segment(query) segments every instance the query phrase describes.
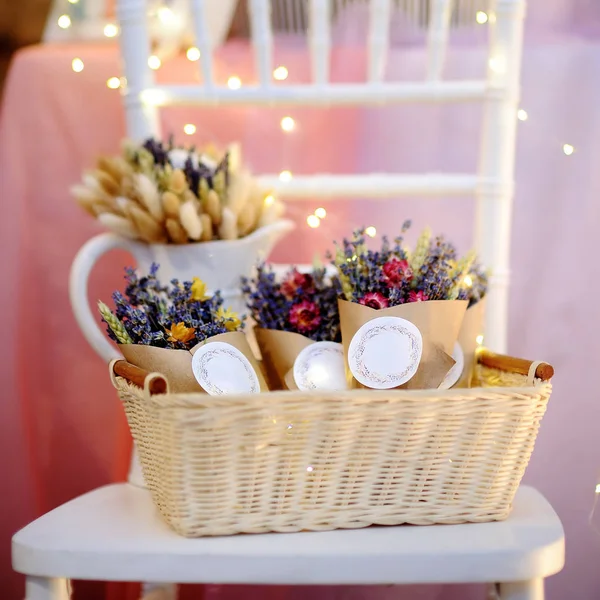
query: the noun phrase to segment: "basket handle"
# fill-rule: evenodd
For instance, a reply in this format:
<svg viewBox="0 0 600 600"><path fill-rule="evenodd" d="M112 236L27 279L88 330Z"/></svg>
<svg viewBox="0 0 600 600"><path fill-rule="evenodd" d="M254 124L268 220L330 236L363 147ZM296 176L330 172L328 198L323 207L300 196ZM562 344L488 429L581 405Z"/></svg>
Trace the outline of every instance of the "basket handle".
<svg viewBox="0 0 600 600"><path fill-rule="evenodd" d="M122 377L131 383L145 390L150 394L163 394L168 393L168 384L166 378L162 375L158 373L150 373L140 368L135 366L123 359L114 359L110 364L111 379L113 379L113 385L115 384L114 375Z"/></svg>
<svg viewBox="0 0 600 600"><path fill-rule="evenodd" d="M527 360L504 355L497 354L487 349L482 349L478 354L477 361L484 366L531 377L531 375L542 381L548 381L554 376L554 369L550 364L543 362L535 362ZM534 367L534 374L531 373L532 367Z"/></svg>

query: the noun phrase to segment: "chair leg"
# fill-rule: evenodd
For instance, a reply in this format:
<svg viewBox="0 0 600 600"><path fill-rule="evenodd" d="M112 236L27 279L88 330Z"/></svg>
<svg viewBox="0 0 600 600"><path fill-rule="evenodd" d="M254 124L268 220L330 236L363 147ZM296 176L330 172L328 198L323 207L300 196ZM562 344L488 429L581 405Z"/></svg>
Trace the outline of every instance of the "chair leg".
<svg viewBox="0 0 600 600"><path fill-rule="evenodd" d="M500 600L544 600L544 579L534 579L532 580L516 582L501 583L499 587L500 595Z"/></svg>
<svg viewBox="0 0 600 600"><path fill-rule="evenodd" d="M178 593L177 592L177 585L169 583L142 583L141 596L140 600L177 600Z"/></svg>
<svg viewBox="0 0 600 600"><path fill-rule="evenodd" d="M68 581L62 578L47 578L32 576L26 576L26 593L25 600L69 600L70 596Z"/></svg>

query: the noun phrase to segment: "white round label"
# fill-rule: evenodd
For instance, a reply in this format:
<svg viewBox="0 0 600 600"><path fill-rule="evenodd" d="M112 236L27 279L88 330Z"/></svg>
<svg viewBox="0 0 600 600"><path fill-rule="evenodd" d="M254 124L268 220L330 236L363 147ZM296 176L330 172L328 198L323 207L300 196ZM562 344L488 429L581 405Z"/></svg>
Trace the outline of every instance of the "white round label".
<svg viewBox="0 0 600 600"><path fill-rule="evenodd" d="M343 347L340 343L324 341L314 343L301 350L294 363L293 372L294 380L299 390L306 391L323 390L336 391L348 389L345 373Z"/></svg>
<svg viewBox="0 0 600 600"><path fill-rule="evenodd" d="M439 385L439 389L449 389L457 383L461 376L464 369L464 354L462 348L458 342L456 342L453 349L452 357L455 361L453 367L449 370L441 384Z"/></svg>
<svg viewBox="0 0 600 600"><path fill-rule="evenodd" d="M208 394L216 396L223 395L254 393L260 393L260 384L256 373L252 365L242 352L230 344L223 342L209 342L197 349L192 358L192 368L194 376L200 385Z"/></svg>
<svg viewBox="0 0 600 600"><path fill-rule="evenodd" d="M398 317L389 316L376 318L363 325L356 333L350 342L348 361L351 372L358 382L367 387L377 389L391 389L409 381L416 373L421 359L423 346L422 336L418 328L413 323Z"/></svg>

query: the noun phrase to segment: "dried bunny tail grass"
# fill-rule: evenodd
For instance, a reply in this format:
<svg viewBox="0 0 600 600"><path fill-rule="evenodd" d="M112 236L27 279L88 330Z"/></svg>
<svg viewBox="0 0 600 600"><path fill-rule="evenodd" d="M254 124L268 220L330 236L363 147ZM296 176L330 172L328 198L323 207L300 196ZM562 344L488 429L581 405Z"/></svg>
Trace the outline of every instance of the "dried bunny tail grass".
<svg viewBox="0 0 600 600"><path fill-rule="evenodd" d="M410 259L409 264L415 275L419 271L425 262L429 251L432 234L430 228L426 227L418 238L415 250ZM417 279L415 276L414 283Z"/></svg>
<svg viewBox="0 0 600 600"><path fill-rule="evenodd" d="M201 241L211 241L213 238L213 224L210 216L205 213L200 214L200 218L202 226L202 230Z"/></svg>
<svg viewBox="0 0 600 600"><path fill-rule="evenodd" d="M225 195L224 205L231 210L234 214L238 215L244 206L248 203L250 192L251 178L247 172L242 172L231 178L229 186Z"/></svg>
<svg viewBox="0 0 600 600"><path fill-rule="evenodd" d="M98 308L103 320L108 326L121 344L132 344L133 341L124 327L117 317L115 316L107 305L100 301L98 301Z"/></svg>
<svg viewBox="0 0 600 600"><path fill-rule="evenodd" d="M157 221L161 222L164 218L164 213L159 192L154 182L149 177L142 173L136 173L134 178L137 194L141 202L148 210L151 216Z"/></svg>
<svg viewBox="0 0 600 600"><path fill-rule="evenodd" d="M130 216L139 232L140 237L145 241L151 243L163 243L167 241L163 227L146 212L137 206L135 205L131 207Z"/></svg>
<svg viewBox="0 0 600 600"><path fill-rule="evenodd" d="M121 156L110 157L102 156L97 159L97 169L104 171L110 175L116 180L119 181L124 177L133 173L133 169L129 163Z"/></svg>
<svg viewBox="0 0 600 600"><path fill-rule="evenodd" d="M169 179L168 186L169 189L177 194L182 194L188 187L186 178L184 172L180 169L174 169Z"/></svg>
<svg viewBox="0 0 600 600"><path fill-rule="evenodd" d="M114 199L114 204L118 213L125 217L129 218L133 207L137 207L138 205L135 201L123 196L119 196Z"/></svg>
<svg viewBox="0 0 600 600"><path fill-rule="evenodd" d="M202 178L199 183L198 190L198 195L202 204L206 203L208 199L208 195L210 191L210 189L206 180Z"/></svg>
<svg viewBox="0 0 600 600"><path fill-rule="evenodd" d="M234 175L238 173L241 167L242 156L241 145L238 143L231 143L227 148L227 152L229 156L228 161L228 168L230 175Z"/></svg>
<svg viewBox="0 0 600 600"><path fill-rule="evenodd" d="M105 212L97 215L98 221L109 230L122 236L131 239L138 239L139 236L138 232L132 222L128 219L109 212Z"/></svg>
<svg viewBox="0 0 600 600"><path fill-rule="evenodd" d="M237 223L236 215L232 212L229 208L225 207L222 212L222 219L221 223L219 227L219 237L223 240L233 240L238 238Z"/></svg>
<svg viewBox="0 0 600 600"><path fill-rule="evenodd" d="M178 196L174 193L170 191L167 191L162 194L162 205L164 212L168 217L178 219L180 210L181 202Z"/></svg>
<svg viewBox="0 0 600 600"><path fill-rule="evenodd" d="M173 243L180 244L184 244L188 242L188 236L185 230L182 226L179 221L173 218L167 218L165 224L170 239Z"/></svg>
<svg viewBox="0 0 600 600"><path fill-rule="evenodd" d="M96 178L96 180L103 190L105 192L111 196L115 196L119 194L120 190L120 180L115 178L107 172L97 169L91 175Z"/></svg>
<svg viewBox="0 0 600 600"><path fill-rule="evenodd" d="M222 198L225 196L226 189L225 182L225 173L222 171L220 171L214 175L213 180L213 187L217 194Z"/></svg>
<svg viewBox="0 0 600 600"><path fill-rule="evenodd" d="M75 184L70 189L70 194L74 197L78 204L90 214L95 217L97 213L94 208L95 204L104 200L97 192L82 184Z"/></svg>
<svg viewBox="0 0 600 600"><path fill-rule="evenodd" d="M186 201L181 206L179 216L181 224L187 233L190 239L197 241L201 238L202 232L202 224L195 205L192 201Z"/></svg>
<svg viewBox="0 0 600 600"><path fill-rule="evenodd" d="M255 229L257 218L257 210L253 204L247 203L242 209L238 215L237 220L238 235L241 237L245 236Z"/></svg>
<svg viewBox="0 0 600 600"><path fill-rule="evenodd" d="M220 226L222 219L222 211L221 202L215 190L209 190L206 196L206 201L202 204L203 212L210 216L211 222L216 226Z"/></svg>

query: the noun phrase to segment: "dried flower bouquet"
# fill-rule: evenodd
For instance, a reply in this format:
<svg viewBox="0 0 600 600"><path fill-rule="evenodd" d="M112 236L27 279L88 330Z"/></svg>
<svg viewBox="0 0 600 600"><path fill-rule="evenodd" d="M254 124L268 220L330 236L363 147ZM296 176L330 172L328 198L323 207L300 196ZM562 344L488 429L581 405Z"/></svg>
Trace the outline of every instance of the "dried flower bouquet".
<svg viewBox="0 0 600 600"><path fill-rule="evenodd" d="M150 372L159 372L165 375L170 383L172 391L179 392L203 391L192 373L192 355L202 344L222 341L234 346L248 359L259 375L260 370L243 333L244 319L223 306L223 300L218 291L211 296L206 293L206 283L195 277L193 281L180 282L174 278L168 287L157 279L158 265L153 264L149 273L141 278L134 269L126 269L126 285L124 293L117 291L113 293L114 312L103 302L98 303L101 316L107 328L108 336L119 345L120 350L129 362ZM267 388L260 376L261 389Z"/></svg>
<svg viewBox="0 0 600 600"><path fill-rule="evenodd" d="M149 139L140 146L125 141L121 155L99 157L95 169L84 173L82 183L72 187L71 192L81 206L110 230L123 236L148 243L167 243L182 244L218 239L231 240L246 236L256 229L279 219L283 213L283 205L268 194L240 163L239 150L234 146L222 155L210 147L201 153L192 148L187 149Z"/></svg>
<svg viewBox="0 0 600 600"><path fill-rule="evenodd" d="M416 374L400 387L415 388L439 387L455 362L452 357L468 304L475 305L485 293L488 278L475 261L475 254L471 252L459 258L455 246L440 236L433 238L429 229L425 228L412 252L404 246L403 234L394 239L393 243L384 237L378 250L368 250L364 230L357 230L351 239L345 239L332 258L340 274L341 290L339 306L343 341L347 360L351 340L361 327L373 319L383 316L400 317L417 326L423 338L422 356ZM412 225L407 220L402 226L401 235ZM348 373L353 385L360 387L359 383Z"/></svg>
<svg viewBox="0 0 600 600"><path fill-rule="evenodd" d="M311 272L301 273L295 268L290 269L280 281L269 265L263 263L258 265L255 277L242 279L242 290L245 296L250 313L257 325L255 333L270 389L292 389L296 388L291 372L296 358L303 349L315 342L329 341L341 342L341 335L337 301L339 290L339 280L328 276L325 268L315 267Z"/></svg>

